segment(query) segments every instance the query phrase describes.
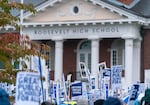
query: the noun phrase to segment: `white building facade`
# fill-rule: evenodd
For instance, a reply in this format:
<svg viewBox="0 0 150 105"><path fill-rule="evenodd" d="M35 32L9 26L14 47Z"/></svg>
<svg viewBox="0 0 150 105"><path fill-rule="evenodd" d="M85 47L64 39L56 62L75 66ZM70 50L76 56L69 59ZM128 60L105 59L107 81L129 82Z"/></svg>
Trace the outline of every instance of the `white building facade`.
<svg viewBox="0 0 150 105"><path fill-rule="evenodd" d="M25 13L23 16L23 23L24 27L22 30L22 34L29 35L31 40L34 40L42 42L46 41L50 42L47 44L53 43L54 45L50 52L55 56L50 57L50 62L54 65L49 68L54 69L54 80L61 80L63 73L67 73L70 71L65 69L66 64L70 65L70 69L74 69L77 71L79 71L78 62L84 61L90 70L91 71L91 75L96 77L96 89L98 86L98 65L101 61L105 61L105 58L107 59L108 63L106 62L107 66L110 67L114 65L123 65L124 72L123 83L127 87L134 83L140 80L140 72L141 62L140 58L141 54L141 41L142 39L140 33L140 26L144 23L143 19L137 16L122 10L118 8L106 3L102 1L94 0L87 1L87 0L52 0L44 3L38 6L37 9L38 11L36 15L33 15L29 13ZM100 43L108 39L112 39L113 41L110 47L105 47L109 53L109 57L105 57L105 52L103 52L105 44ZM77 48L70 51L70 50L65 51L65 48L72 47L73 43L70 42L74 40L78 40L78 43L74 45ZM69 54L73 54L71 53L75 53L75 61L69 61L73 63L68 63L67 59L71 59L70 58ZM79 78L76 74L75 79ZM64 45L66 46L64 49ZM67 44L64 43L67 42ZM103 60L100 59L103 58Z"/></svg>

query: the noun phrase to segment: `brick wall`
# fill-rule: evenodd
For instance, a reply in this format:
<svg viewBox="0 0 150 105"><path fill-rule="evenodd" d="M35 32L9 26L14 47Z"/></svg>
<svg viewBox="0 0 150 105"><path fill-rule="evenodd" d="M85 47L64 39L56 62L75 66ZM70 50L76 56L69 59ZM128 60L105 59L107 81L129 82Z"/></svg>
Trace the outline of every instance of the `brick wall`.
<svg viewBox="0 0 150 105"><path fill-rule="evenodd" d="M106 66L109 67L110 67L110 53L111 45L114 39L104 39L100 41L100 46L99 50L100 48L99 62L104 62L105 61L106 62Z"/></svg>
<svg viewBox="0 0 150 105"><path fill-rule="evenodd" d="M77 46L80 40L68 40L64 42L64 46L63 51L64 49L63 55L64 53L63 58L63 71L65 75L65 78L67 74L72 73L72 80L75 80L76 76L76 67L77 63L76 65L77 56L76 58L77 52L76 54L77 48Z"/></svg>
<svg viewBox="0 0 150 105"><path fill-rule="evenodd" d="M144 62L144 71L146 69L150 69L150 30L146 30L144 36L144 40L143 44L144 48L143 47L144 52L143 50L144 58L143 57L144 61L143 59Z"/></svg>

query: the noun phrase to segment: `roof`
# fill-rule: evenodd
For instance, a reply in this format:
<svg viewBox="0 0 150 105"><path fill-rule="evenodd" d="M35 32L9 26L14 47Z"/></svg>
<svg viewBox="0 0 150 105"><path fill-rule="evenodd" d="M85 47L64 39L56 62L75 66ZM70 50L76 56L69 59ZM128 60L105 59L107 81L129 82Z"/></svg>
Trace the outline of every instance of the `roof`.
<svg viewBox="0 0 150 105"><path fill-rule="evenodd" d="M149 13L150 9L150 5L149 7L150 3L150 0L100 0L102 1L117 7L133 14L144 17L145 18L150 18L150 11ZM60 1L59 0L27 0L22 1L26 4L32 4L36 7L40 6L42 4L47 2L48 3L52 2L53 4L54 2L55 1L55 3ZM18 16L20 12L15 10L13 10L13 14L17 16ZM21 0L14 0L17 2L21 2ZM89 0L92 1L98 1L96 0Z"/></svg>
<svg viewBox="0 0 150 105"><path fill-rule="evenodd" d="M35 7L36 7L47 1L48 1L48 0L23 0L23 3L26 4L33 4L34 6ZM16 10L12 10L12 14L16 16L18 16L20 13L20 11ZM21 0L14 0L15 2L19 2L20 4ZM53 0L49 0L50 1L51 1ZM10 1L11 1L12 0L10 0Z"/></svg>
<svg viewBox="0 0 150 105"><path fill-rule="evenodd" d="M150 9L150 5L149 7L150 3L150 0L129 0L134 2L132 3L131 3L128 5L122 2L119 2L122 0L100 0L102 1L110 4L122 9L134 14L145 18L150 18L150 11L149 13Z"/></svg>

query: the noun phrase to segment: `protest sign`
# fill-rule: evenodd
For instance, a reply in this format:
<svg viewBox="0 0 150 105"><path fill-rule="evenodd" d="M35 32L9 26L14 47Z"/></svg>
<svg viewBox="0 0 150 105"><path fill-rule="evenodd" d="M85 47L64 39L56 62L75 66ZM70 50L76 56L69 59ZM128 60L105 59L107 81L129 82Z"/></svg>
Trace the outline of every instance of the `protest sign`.
<svg viewBox="0 0 150 105"><path fill-rule="evenodd" d="M145 88L150 88L150 69L144 70L145 72L145 79L144 84L145 82Z"/></svg>
<svg viewBox="0 0 150 105"><path fill-rule="evenodd" d="M95 78L96 77L92 76L90 78L90 89L93 89L91 90L95 89Z"/></svg>
<svg viewBox="0 0 150 105"><path fill-rule="evenodd" d="M135 84L131 87L130 96L130 100L129 98L130 101L134 100L135 101L138 96L138 93L140 86L139 84Z"/></svg>
<svg viewBox="0 0 150 105"><path fill-rule="evenodd" d="M111 87L113 90L120 89L121 89L121 85L122 81L121 83L122 75L122 66L120 65L116 66L112 66L111 69Z"/></svg>
<svg viewBox="0 0 150 105"><path fill-rule="evenodd" d="M129 100L128 105L134 105L137 98L139 94L139 90L140 86L139 84L134 84L131 88L129 96Z"/></svg>
<svg viewBox="0 0 150 105"><path fill-rule="evenodd" d="M74 84L73 82L71 89L72 87L72 97L79 96L83 95L82 94L82 82L75 82Z"/></svg>
<svg viewBox="0 0 150 105"><path fill-rule="evenodd" d="M39 75L38 73L28 72L20 72L17 74L16 87L16 95L15 97L16 105L39 105L40 99L40 94L39 79Z"/></svg>

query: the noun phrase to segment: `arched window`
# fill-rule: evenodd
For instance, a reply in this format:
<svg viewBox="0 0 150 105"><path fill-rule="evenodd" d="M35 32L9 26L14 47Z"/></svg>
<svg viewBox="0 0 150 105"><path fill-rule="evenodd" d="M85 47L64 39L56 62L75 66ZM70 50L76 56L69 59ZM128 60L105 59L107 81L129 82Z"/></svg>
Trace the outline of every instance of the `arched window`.
<svg viewBox="0 0 150 105"><path fill-rule="evenodd" d="M125 50L124 40L120 39L115 40L112 44L111 49L111 66L118 65L122 65L123 66L123 70L125 66L125 53L123 52L125 52L124 48Z"/></svg>

